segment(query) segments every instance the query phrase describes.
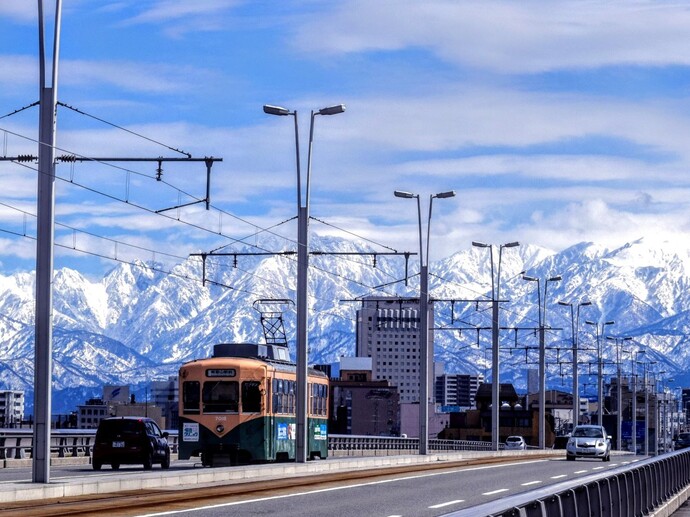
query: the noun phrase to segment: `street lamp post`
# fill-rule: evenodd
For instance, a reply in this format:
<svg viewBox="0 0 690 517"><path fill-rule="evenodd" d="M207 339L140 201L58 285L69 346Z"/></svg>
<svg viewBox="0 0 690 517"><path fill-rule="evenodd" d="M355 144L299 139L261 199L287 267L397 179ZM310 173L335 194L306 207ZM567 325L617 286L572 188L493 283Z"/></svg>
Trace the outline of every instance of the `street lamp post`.
<svg viewBox="0 0 690 517"><path fill-rule="evenodd" d="M603 393L603 362L600 338L605 326L615 324L614 320L607 321L600 325L595 322L588 320L584 322L595 327L596 341L597 345L598 367L598 421L598 425L603 425L604 398Z"/></svg>
<svg viewBox="0 0 690 517"><path fill-rule="evenodd" d="M617 450L622 451L622 394L621 377L622 379L620 349L621 341L631 341L633 337L619 337L607 336L607 340L611 340L615 342L616 347L617 367Z"/></svg>
<svg viewBox="0 0 690 517"><path fill-rule="evenodd" d="M297 271L297 370L296 433L295 456L296 462L306 463L308 452L308 427L307 410L308 400L307 385L308 363L308 317L307 313L308 305L308 262L309 252L308 233L311 163L314 123L315 115L334 115L345 111L345 106L341 104L311 111L306 182L303 196L301 177L298 122L297 112L279 106L263 105L263 111L268 114L282 116L290 115L294 117L297 177L298 234Z"/></svg>
<svg viewBox="0 0 690 517"><path fill-rule="evenodd" d="M429 299L428 282L428 261L431 219L433 199L437 198L441 199L455 197L455 191L448 191L430 195L427 224L426 247L426 253L424 253L422 234L422 222L420 198L419 194L396 190L393 194L397 197L417 200L419 235L420 279L420 329L419 336L420 358L420 384L419 417L419 455L426 455L428 451L428 429L429 395L430 358L433 362L433 350L429 350L429 335L428 312Z"/></svg>
<svg viewBox="0 0 690 517"><path fill-rule="evenodd" d="M579 407L579 391L578 362L578 350L579 316L580 308L586 306L591 306L593 302L587 301L578 303L576 311L573 303L559 301L558 305L570 307L571 317L572 346L573 368L573 426L578 425L579 421L580 408Z"/></svg>
<svg viewBox="0 0 690 517"><path fill-rule="evenodd" d="M545 337L546 315L546 305L548 285L550 283L562 280L560 275L551 277L545 280L543 303L542 302L540 284L540 279L531 276L523 275L523 280L537 282L538 301L539 311L539 449L545 449L545 418L546 414L545 407L546 402L545 391Z"/></svg>
<svg viewBox="0 0 690 517"><path fill-rule="evenodd" d="M500 385L499 350L499 317L500 283L502 252L504 248L510 248L519 246L519 242L512 242L500 245L496 278L494 280L494 268L493 245L479 242L472 242L473 247L488 248L490 252L491 272L492 312L492 450L499 451L500 431Z"/></svg>
<svg viewBox="0 0 690 517"><path fill-rule="evenodd" d="M638 350L631 355L631 380L633 385L632 400L632 450L633 454L637 454L637 372L638 356L645 353L644 349Z"/></svg>
<svg viewBox="0 0 690 517"><path fill-rule="evenodd" d="M638 365L639 364L643 365L643 384L645 393L644 394L645 413L644 422L645 435L644 454L649 456L649 398L648 375L648 367L653 364L656 364L656 361L638 361Z"/></svg>

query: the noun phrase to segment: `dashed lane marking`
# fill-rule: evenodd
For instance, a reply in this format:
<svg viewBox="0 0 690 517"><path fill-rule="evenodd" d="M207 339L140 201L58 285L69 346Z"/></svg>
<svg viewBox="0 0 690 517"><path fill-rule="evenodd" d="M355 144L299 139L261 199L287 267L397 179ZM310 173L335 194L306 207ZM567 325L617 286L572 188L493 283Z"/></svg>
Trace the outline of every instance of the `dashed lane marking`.
<svg viewBox="0 0 690 517"><path fill-rule="evenodd" d="M481 495L492 495L508 491L508 489L499 489L497 490L496 490L484 493Z"/></svg>
<svg viewBox="0 0 690 517"><path fill-rule="evenodd" d="M430 509L436 509L456 504L464 502L464 500L455 500L447 502L437 504L427 507Z"/></svg>

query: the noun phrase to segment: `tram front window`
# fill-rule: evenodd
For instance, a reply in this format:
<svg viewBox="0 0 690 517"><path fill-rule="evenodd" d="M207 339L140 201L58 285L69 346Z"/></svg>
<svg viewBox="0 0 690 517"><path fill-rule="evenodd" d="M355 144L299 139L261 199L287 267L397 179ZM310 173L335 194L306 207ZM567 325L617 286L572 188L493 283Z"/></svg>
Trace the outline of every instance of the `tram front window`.
<svg viewBox="0 0 690 517"><path fill-rule="evenodd" d="M238 412L239 390L239 386L237 381L206 381L203 386L202 400L204 413L219 413Z"/></svg>

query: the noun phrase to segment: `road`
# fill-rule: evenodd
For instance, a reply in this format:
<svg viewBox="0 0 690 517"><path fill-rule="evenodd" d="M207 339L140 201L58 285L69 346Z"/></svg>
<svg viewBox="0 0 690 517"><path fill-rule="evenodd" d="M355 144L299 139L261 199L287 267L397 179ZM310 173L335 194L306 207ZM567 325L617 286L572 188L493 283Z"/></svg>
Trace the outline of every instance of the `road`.
<svg viewBox="0 0 690 517"><path fill-rule="evenodd" d="M138 510L113 513L108 515L127 517L156 517L160 516L211 517L244 516L316 517L352 515L378 517L426 517L437 516L543 486L604 471L635 460L634 456L622 456L607 463L588 459L569 462L562 459L530 460L519 463L461 467L365 478L355 480L320 483L316 481L307 487L280 488L259 493L245 494L158 506L152 511Z"/></svg>

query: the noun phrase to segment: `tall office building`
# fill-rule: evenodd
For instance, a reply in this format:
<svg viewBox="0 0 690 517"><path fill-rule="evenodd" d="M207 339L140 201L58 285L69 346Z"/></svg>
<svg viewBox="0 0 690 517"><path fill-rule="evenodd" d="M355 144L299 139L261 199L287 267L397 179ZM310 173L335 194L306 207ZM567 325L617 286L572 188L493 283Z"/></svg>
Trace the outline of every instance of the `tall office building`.
<svg viewBox="0 0 690 517"><path fill-rule="evenodd" d="M436 403L446 406L458 406L462 408L475 409L475 398L479 385L484 382L484 374L448 374L444 373L435 377L435 387Z"/></svg>
<svg viewBox="0 0 690 517"><path fill-rule="evenodd" d="M357 335L356 356L361 357L372 357L372 380L388 380L390 384L398 387L401 403L410 403L419 402L420 384L420 366L419 325L420 319L418 299L403 299L387 297L367 297L362 300L362 306L357 313ZM428 363L430 370L428 392L433 399L433 375L431 375L433 334L430 330ZM429 302L429 328L433 328L433 302Z"/></svg>

